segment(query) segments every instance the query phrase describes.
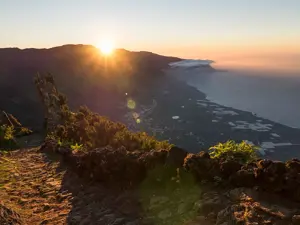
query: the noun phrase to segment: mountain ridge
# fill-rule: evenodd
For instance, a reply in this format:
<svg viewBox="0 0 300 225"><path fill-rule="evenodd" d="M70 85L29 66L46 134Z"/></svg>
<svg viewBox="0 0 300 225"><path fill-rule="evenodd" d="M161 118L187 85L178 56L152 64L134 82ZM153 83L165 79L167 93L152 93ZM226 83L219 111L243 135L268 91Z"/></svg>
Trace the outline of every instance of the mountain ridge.
<svg viewBox="0 0 300 225"><path fill-rule="evenodd" d="M113 104L119 102L118 98L121 98L120 93L130 92L130 90L141 88L142 84L154 79L154 77L163 75L162 69L167 68L169 63L181 60L180 58L163 56L150 52L133 52L123 49L116 49L112 56L106 58L101 54L99 49L91 45L69 45L71 44L49 48L38 49L32 48L23 49L15 48L0 48L0 100L4 109L18 117L27 126L36 128L40 128L42 124L42 111L37 104L38 101L33 83L33 78L36 72L53 74L59 86L65 92L69 99L71 106L76 107L83 104L90 105L99 111L103 111L105 115L113 114L114 108ZM92 100L95 96L95 92L100 99L104 96L111 99L112 103L100 106Z"/></svg>

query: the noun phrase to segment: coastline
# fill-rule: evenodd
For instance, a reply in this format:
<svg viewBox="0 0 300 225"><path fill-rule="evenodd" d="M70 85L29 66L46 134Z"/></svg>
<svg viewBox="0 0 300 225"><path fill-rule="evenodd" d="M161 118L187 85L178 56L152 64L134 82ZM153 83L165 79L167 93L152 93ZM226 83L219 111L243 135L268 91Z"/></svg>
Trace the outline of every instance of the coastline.
<svg viewBox="0 0 300 225"><path fill-rule="evenodd" d="M172 72L166 75L150 83L147 90L142 90L132 97L136 102L137 108L129 110L128 109L123 121L133 130L146 132L161 140L165 139L176 145L185 149L189 152L194 153L204 150L220 142L224 142L230 139L237 141L247 140L260 147L261 158L285 161L292 158L300 157L299 144L300 129L293 128L259 117L248 112L221 105L208 100L206 95L194 87L190 86L184 82L172 77ZM144 113L145 109L150 109L150 112ZM135 122L138 117L139 123Z"/></svg>

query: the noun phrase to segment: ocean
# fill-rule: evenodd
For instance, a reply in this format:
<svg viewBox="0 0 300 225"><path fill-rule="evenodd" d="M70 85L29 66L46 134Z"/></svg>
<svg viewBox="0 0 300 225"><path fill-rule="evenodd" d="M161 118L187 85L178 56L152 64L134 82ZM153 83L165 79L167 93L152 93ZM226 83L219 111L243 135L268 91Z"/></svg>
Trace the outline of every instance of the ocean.
<svg viewBox="0 0 300 225"><path fill-rule="evenodd" d="M225 72L213 72L203 71L199 69L183 69L175 75L180 79L183 80L189 85L195 87L200 91L205 93L208 99L219 104L241 110L252 112L261 117L295 128L300 128L300 73L282 72L269 71L263 70L259 71L247 70L239 70L229 69Z"/></svg>

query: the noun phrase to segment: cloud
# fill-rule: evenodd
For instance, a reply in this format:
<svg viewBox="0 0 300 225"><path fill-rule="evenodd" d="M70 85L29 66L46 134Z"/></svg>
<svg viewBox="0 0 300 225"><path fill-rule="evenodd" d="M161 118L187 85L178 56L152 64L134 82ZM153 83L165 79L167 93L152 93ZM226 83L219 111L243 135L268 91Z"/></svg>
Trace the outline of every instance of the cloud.
<svg viewBox="0 0 300 225"><path fill-rule="evenodd" d="M169 64L170 67L175 68L179 68L177 67L183 68L187 68L198 67L211 66L209 65L215 62L211 60L199 60L201 59L195 60L189 59L187 60L182 60L178 62L174 62Z"/></svg>

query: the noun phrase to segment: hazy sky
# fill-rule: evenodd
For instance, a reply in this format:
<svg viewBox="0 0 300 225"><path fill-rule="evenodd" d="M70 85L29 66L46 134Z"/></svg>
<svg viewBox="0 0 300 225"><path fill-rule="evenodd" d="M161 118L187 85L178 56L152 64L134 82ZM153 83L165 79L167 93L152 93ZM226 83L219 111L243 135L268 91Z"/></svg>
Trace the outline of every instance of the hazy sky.
<svg viewBox="0 0 300 225"><path fill-rule="evenodd" d="M160 53L188 57L203 57L228 58L243 55L247 57L253 57L257 55L284 54L300 56L300 0L0 0L0 47L10 47L14 46L22 48L34 47L38 48L49 47L71 43L97 44L103 39L113 39L117 46L133 50L148 50Z"/></svg>

